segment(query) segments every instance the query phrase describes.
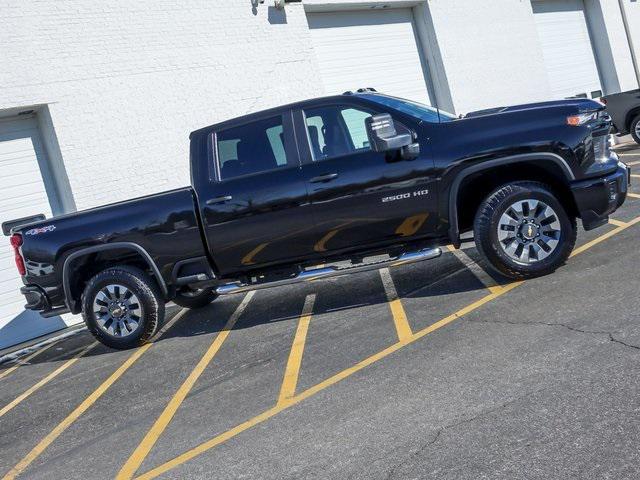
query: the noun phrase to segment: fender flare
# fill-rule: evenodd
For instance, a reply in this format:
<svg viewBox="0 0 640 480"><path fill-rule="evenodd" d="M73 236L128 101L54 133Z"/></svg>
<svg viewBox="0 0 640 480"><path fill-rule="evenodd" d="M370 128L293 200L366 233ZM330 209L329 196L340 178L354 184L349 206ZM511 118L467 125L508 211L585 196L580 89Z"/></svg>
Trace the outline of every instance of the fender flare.
<svg viewBox="0 0 640 480"><path fill-rule="evenodd" d="M132 242L115 242L106 244L89 247L78 250L69 255L65 260L63 266L63 288L65 296L65 302L68 308L73 312L74 300L71 293L70 276L70 266L76 260L87 255L108 250L118 249L133 250L142 256L154 274L158 282L163 295L168 298L168 288L156 264L148 252L144 248L137 244Z"/></svg>
<svg viewBox="0 0 640 480"><path fill-rule="evenodd" d="M560 167L568 181L574 181L576 178L566 160L559 155L548 152L541 152L539 153L530 153L508 156L486 161L480 163L466 168L460 172L452 183L449 193L449 237L453 245L457 248L460 244L460 235L458 221L457 203L459 187L464 179L470 175L499 166L516 163L527 162L534 160L550 161Z"/></svg>

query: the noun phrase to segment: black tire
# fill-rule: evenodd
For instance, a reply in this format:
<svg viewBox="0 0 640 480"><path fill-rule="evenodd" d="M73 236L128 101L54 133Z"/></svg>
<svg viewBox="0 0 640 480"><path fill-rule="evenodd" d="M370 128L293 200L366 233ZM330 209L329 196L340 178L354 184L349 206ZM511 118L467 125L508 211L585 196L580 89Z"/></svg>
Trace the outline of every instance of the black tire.
<svg viewBox="0 0 640 480"><path fill-rule="evenodd" d="M630 127L630 133L637 144L640 144L640 136L638 135L639 127L638 129L638 124L640 124L640 115L637 115L632 121Z"/></svg>
<svg viewBox="0 0 640 480"><path fill-rule="evenodd" d="M139 346L147 342L157 330L159 325L164 320L165 308L164 301L156 283L151 277L139 269L128 266L118 266L106 269L92 277L86 285L81 298L83 318L87 327L97 340L110 347L117 349L127 349ZM116 285L123 286L131 292L138 301L136 305L139 305L137 326L121 336L111 334L101 326L98 318L99 314L94 312L94 304L107 287ZM127 328L131 325L127 322Z"/></svg>
<svg viewBox="0 0 640 480"><path fill-rule="evenodd" d="M192 309L197 309L205 307L217 298L218 294L211 289L204 289L196 291L191 290L187 288L178 292L173 300L176 304L182 307Z"/></svg>
<svg viewBox="0 0 640 480"><path fill-rule="evenodd" d="M476 245L480 253L490 267L499 273L513 279L526 279L550 274L566 262L575 245L577 233L576 219L568 215L549 187L541 183L526 181L520 181L504 185L495 190L483 201L476 214L474 225L474 234ZM530 263L517 261L508 254L503 247L498 236L498 230L501 218L514 203L525 199L531 199L541 201L554 210L560 226L557 243L547 257ZM513 227L516 232L523 231Z"/></svg>

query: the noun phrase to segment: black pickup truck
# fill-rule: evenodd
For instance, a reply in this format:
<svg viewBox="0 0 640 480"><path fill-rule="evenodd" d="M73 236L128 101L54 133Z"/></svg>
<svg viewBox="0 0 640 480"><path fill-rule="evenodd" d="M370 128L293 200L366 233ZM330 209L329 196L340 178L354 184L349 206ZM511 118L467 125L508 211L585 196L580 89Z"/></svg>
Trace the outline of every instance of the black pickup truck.
<svg viewBox="0 0 640 480"><path fill-rule="evenodd" d="M28 307L48 317L65 312L82 313L89 330L103 343L121 349L141 344L152 335L163 318L166 301L190 308L202 307L221 295L419 261L440 256L442 244L460 247L462 234L473 231L476 244L490 268L511 278L528 278L551 273L567 260L576 240L578 217L586 230L601 226L625 200L630 173L609 148L610 119L601 103L577 99L499 108L472 113L460 118L421 104L363 89L341 95L309 100L256 113L197 130L190 135L191 186L45 220L41 217L4 222L3 231L10 236Z"/></svg>

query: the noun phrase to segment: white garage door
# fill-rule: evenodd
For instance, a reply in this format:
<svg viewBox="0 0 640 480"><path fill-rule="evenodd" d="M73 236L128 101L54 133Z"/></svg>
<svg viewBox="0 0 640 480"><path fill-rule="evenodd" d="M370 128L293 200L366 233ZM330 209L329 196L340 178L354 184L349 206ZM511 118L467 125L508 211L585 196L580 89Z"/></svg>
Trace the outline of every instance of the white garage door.
<svg viewBox="0 0 640 480"><path fill-rule="evenodd" d="M51 208L41 172L40 164L46 162L45 154L39 134L35 117L6 120L0 119L0 193L0 222L41 213L51 216ZM0 237L0 330L22 312L25 298L18 292L22 284L14 262L12 250L7 237Z"/></svg>
<svg viewBox="0 0 640 480"><path fill-rule="evenodd" d="M417 46L411 9L394 9L382 11L373 10L349 12L309 13L308 18L315 50L319 63L322 78L327 94L340 94L347 91L365 87L372 87L381 92L430 104L423 67Z"/></svg>
<svg viewBox="0 0 640 480"><path fill-rule="evenodd" d="M582 0L533 0L532 4L535 20L542 48L545 63L554 98L564 98L579 95L591 97L598 96L595 92L601 91L601 86L596 61L588 30L587 21Z"/></svg>

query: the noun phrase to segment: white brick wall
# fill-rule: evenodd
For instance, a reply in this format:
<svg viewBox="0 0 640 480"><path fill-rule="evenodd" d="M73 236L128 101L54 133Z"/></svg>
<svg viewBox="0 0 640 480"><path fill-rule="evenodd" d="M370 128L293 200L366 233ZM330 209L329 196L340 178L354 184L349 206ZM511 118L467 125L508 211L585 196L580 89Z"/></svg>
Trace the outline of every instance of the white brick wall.
<svg viewBox="0 0 640 480"><path fill-rule="evenodd" d="M287 5L286 16L265 4L253 11L250 0L183 0L179 2L163 0L92 2L81 0L0 0L0 66L0 109L41 104L48 104L77 207L81 209L189 184L188 135L191 130L255 110L323 94L302 4Z"/></svg>

